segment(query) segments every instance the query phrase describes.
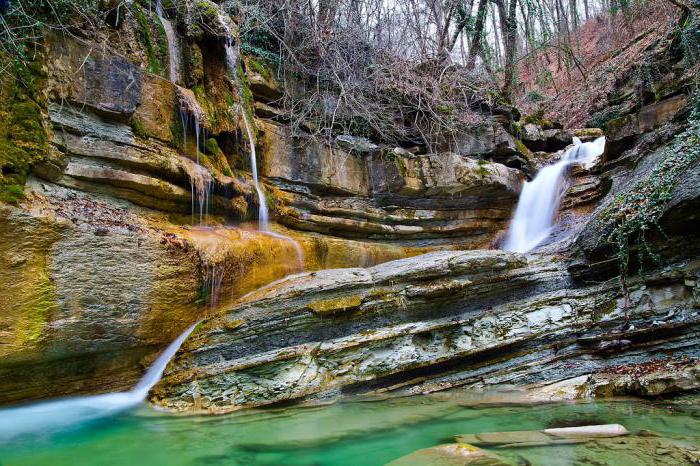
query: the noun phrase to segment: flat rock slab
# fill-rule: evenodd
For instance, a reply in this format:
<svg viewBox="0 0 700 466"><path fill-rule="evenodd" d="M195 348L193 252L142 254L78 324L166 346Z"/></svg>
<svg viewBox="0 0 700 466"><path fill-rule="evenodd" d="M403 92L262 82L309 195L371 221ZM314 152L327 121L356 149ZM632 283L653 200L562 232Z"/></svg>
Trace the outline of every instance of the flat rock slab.
<svg viewBox="0 0 700 466"><path fill-rule="evenodd" d="M388 463L387 466L454 466L458 465L499 466L508 466L512 464L499 456L466 443L456 443L454 444L445 444L430 448L422 449Z"/></svg>
<svg viewBox="0 0 700 466"><path fill-rule="evenodd" d="M516 446L540 446L561 444L562 440L585 441L597 438L606 438L623 436L630 434L624 426L617 424L610 424L606 425L596 425L562 428L546 429L542 431L527 431L493 432L455 436L458 442L482 446L497 446L501 445Z"/></svg>
<svg viewBox="0 0 700 466"><path fill-rule="evenodd" d="M552 436L548 435L541 431L514 431L512 432L492 432L468 435L461 435L456 437L456 440L461 443L468 443L483 446L491 446L507 444L524 443L548 443L553 441Z"/></svg>

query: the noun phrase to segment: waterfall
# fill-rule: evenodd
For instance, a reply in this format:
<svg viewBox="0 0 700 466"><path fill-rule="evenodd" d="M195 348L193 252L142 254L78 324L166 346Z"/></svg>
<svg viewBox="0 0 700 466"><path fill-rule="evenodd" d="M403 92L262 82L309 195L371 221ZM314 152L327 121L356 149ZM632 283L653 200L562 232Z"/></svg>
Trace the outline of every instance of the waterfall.
<svg viewBox="0 0 700 466"><path fill-rule="evenodd" d="M253 136L252 130L246 114L245 109L242 109L243 120L245 125L250 147L250 157L251 167L254 185L259 199L259 222L260 230L265 231L269 231L269 215L264 194L259 184L257 168L256 155L255 140Z"/></svg>
<svg viewBox="0 0 700 466"><path fill-rule="evenodd" d="M178 38L175 32L173 25L165 15L162 6L162 0L157 0L156 7L156 13L162 23L166 36L168 45L169 70L168 75L170 82L177 83L180 79L180 55Z"/></svg>
<svg viewBox="0 0 700 466"><path fill-rule="evenodd" d="M250 147L250 158L251 168L255 190L258 196L259 204L259 228L263 231L269 231L269 215L264 194L260 186L258 175L255 141L252 129L244 108L241 111ZM233 43L230 39L226 41L225 47L227 67L232 79L237 80L238 55ZM222 24L226 23L222 19Z"/></svg>
<svg viewBox="0 0 700 466"><path fill-rule="evenodd" d="M191 189L191 205L192 225L195 221L196 204L199 208L199 222L201 226L208 215L208 210L211 199L212 177L208 170L199 164L200 160L199 154L201 142L207 138L204 123L206 116L191 91L177 87L177 95L179 110L183 131L183 146L187 146L187 132L193 125L195 136L195 142L196 164L186 162L184 166L190 181Z"/></svg>
<svg viewBox="0 0 700 466"><path fill-rule="evenodd" d="M290 242L294 247L297 259L299 269L303 271L304 261L304 255L303 250L299 243L289 236L284 235L271 231L269 223L269 215L264 195L260 186L258 179L255 144L251 127L244 109L242 111L244 124L246 128L247 133L250 144L250 152L252 172L254 184L259 200L259 229L269 235L276 238Z"/></svg>
<svg viewBox="0 0 700 466"><path fill-rule="evenodd" d="M198 206L199 213L199 224L203 225L208 216L209 204L211 200L212 177L209 171L204 167L186 158L183 158L182 165L189 179L191 187L191 199L192 225L195 221L194 216Z"/></svg>
<svg viewBox="0 0 700 466"><path fill-rule="evenodd" d="M77 427L87 422L115 414L137 406L145 400L151 388L159 382L167 365L193 330L196 323L187 329L163 351L132 390L125 392L118 392L92 396L74 397L0 410L0 440L6 440L24 435L39 434L44 434L67 428Z"/></svg>
<svg viewBox="0 0 700 466"><path fill-rule="evenodd" d="M573 164L583 164L589 166L605 151L605 137L600 137L594 141L582 144L578 138L574 138L574 146L567 150L559 162L543 167L531 182L525 182L518 201L517 207L502 249L518 252L527 252L531 250L547 238L552 229L556 215L567 188L565 175L568 167Z"/></svg>
<svg viewBox="0 0 700 466"><path fill-rule="evenodd" d="M260 185L257 166L257 157L255 144L255 140L251 124L244 108L242 108L241 112L250 148L250 162L254 185L259 201L259 230L271 236L291 243L295 250L299 269L303 271L304 263L304 255L303 250L299 243L292 238L275 232L272 232L270 228L269 213L263 191ZM225 42L226 61L227 67L232 80L242 86L238 79L238 54L233 42L230 38ZM221 19L221 23L225 29L227 28L225 19Z"/></svg>

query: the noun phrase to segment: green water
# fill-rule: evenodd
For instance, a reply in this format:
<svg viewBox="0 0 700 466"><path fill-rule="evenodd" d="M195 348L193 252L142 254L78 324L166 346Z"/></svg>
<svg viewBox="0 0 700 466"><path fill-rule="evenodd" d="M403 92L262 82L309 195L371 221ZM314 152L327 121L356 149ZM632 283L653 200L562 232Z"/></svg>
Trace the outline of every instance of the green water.
<svg viewBox="0 0 700 466"><path fill-rule="evenodd" d="M268 410L214 417L185 417L159 413L145 406L120 416L101 420L66 431L25 438L0 446L0 466L23 465L128 465L380 465L419 449L452 441L453 435L494 431L529 430L576 424L621 423L634 433L642 429L655 432L664 440L696 450L700 444L700 408L697 397L678 401L641 402L631 401L523 406L476 407L455 393L367 402L346 402L323 407ZM590 446L575 445L521 449L492 450L518 464L667 464L640 451L615 453L601 452ZM670 458L659 446L651 446L662 457Z"/></svg>

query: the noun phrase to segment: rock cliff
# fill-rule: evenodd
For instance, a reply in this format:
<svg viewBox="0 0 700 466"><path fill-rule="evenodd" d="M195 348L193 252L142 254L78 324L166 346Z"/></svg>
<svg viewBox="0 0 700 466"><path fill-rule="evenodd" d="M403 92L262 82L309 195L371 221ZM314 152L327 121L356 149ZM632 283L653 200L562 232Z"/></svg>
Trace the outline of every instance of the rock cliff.
<svg viewBox="0 0 700 466"><path fill-rule="evenodd" d="M516 109L479 104L479 120L448 144L397 143L342 133L320 138L310 122L294 126L282 102L290 91L272 66L251 55L236 56L235 70L227 61L227 51L238 39L237 25L212 2L199 0L181 11L165 7L175 26L179 46L169 50L153 13L137 4L115 25L77 35L47 34L28 76L29 88L4 81L0 94L0 286L0 404L61 395L111 391L129 387L158 352L186 327L202 319L152 394L153 403L185 412L221 412L276 403L314 401L371 393L413 394L459 387L527 386L545 390L553 382L600 374L623 363L645 364L663 356L698 358L698 171L697 153L688 149L697 138L697 127L688 123L694 103L686 75L673 68L678 85L644 98L623 90L612 98L617 113L600 128L567 129L532 114L521 119ZM607 153L592 167L573 166L558 223L549 240L527 256L497 250L524 183L541 167L556 161L577 137L587 141L604 133L609 141ZM609 241L620 222L614 215L646 185L671 173L670 182L660 185L658 228L643 238L658 251L656 262L634 263L641 243L632 243L629 266L620 269L621 252ZM257 148L262 191L275 221L271 231L260 231L255 222L260 205L249 155ZM168 76L169 53L183 59L179 76ZM242 115L251 117L253 138L248 138ZM687 385L696 386L697 374L691 371ZM658 172L666 159L679 162ZM678 160L668 154L692 154Z"/></svg>

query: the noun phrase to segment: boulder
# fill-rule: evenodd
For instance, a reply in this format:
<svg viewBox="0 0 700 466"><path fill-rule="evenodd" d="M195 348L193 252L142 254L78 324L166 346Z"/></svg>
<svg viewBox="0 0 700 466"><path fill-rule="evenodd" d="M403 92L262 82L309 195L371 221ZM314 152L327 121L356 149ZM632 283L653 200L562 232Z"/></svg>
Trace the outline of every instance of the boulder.
<svg viewBox="0 0 700 466"><path fill-rule="evenodd" d="M609 121L605 126L605 132L608 139L608 158L614 158L618 156L626 149L632 146L640 135L675 119L688 108L688 98L683 95L678 95L654 104L642 107L638 113L629 114Z"/></svg>
<svg viewBox="0 0 700 466"><path fill-rule="evenodd" d="M232 21L230 17L223 12L216 3L210 0L195 0L186 2L186 13L184 21L186 26L187 35L194 40L199 41L206 39L221 39L225 40L237 37L238 33L237 25Z"/></svg>
<svg viewBox="0 0 700 466"><path fill-rule="evenodd" d="M519 152L514 139L505 129L501 124L493 123L489 123L465 129L463 133L457 136L456 145L453 150L460 154L470 156L480 156L488 158L493 157L503 157L511 155L515 155ZM445 150L450 150L446 146Z"/></svg>
<svg viewBox="0 0 700 466"><path fill-rule="evenodd" d="M544 134L544 130L539 126L533 123L527 123L522 126L521 139L526 146L531 150L536 151L546 151L547 147L547 141Z"/></svg>
<svg viewBox="0 0 700 466"><path fill-rule="evenodd" d="M245 70L250 90L257 101L268 103L279 100L283 95L283 91L279 83L275 77L274 72L269 66L262 63L255 58L250 56L245 56Z"/></svg>
<svg viewBox="0 0 700 466"><path fill-rule="evenodd" d="M464 443L456 443L454 444L446 444L420 450L390 462L386 466L423 466L427 465L436 466L458 466L467 465L490 466L507 466L513 464L495 454Z"/></svg>
<svg viewBox="0 0 700 466"><path fill-rule="evenodd" d="M565 148L573 143L572 133L569 131L561 129L550 129L546 130L543 130L543 136L546 142L546 150L549 152L554 152Z"/></svg>
<svg viewBox="0 0 700 466"><path fill-rule="evenodd" d="M639 112L639 131L645 132L657 127L664 123L673 119L683 110L688 106L688 100L685 95L678 95L669 98L658 103L642 107Z"/></svg>

